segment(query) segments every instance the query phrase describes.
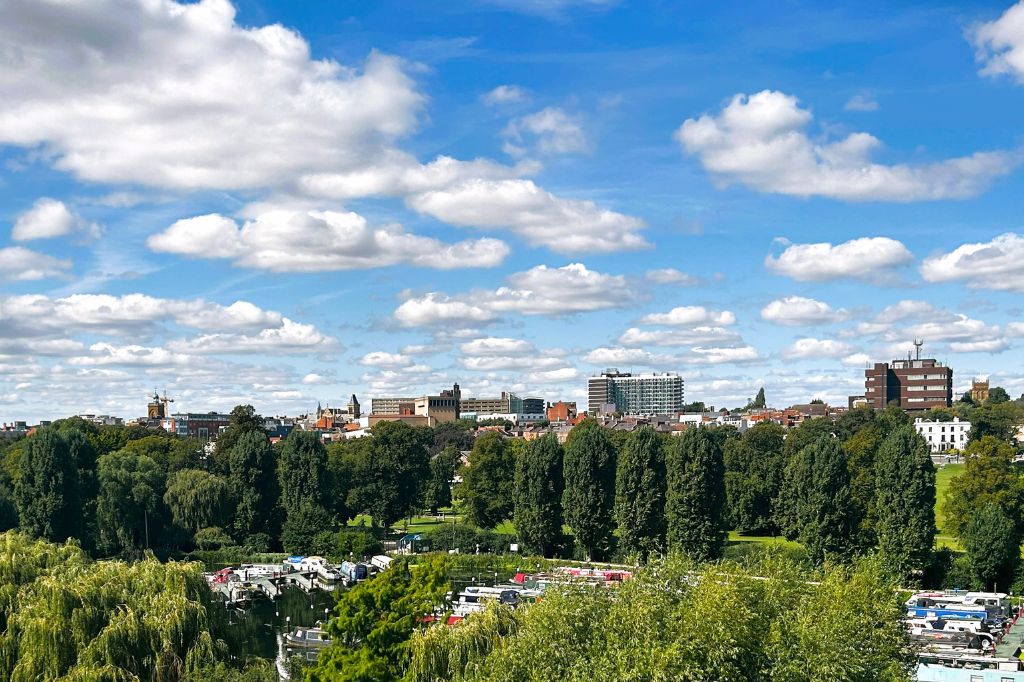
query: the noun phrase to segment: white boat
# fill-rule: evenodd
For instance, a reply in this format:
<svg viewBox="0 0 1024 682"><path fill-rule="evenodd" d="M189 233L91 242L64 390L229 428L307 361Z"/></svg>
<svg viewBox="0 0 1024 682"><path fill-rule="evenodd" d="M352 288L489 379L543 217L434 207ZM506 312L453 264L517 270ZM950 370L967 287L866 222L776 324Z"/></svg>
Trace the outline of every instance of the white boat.
<svg viewBox="0 0 1024 682"><path fill-rule="evenodd" d="M384 555L376 555L371 558L370 564L379 571L384 571L389 567L393 560L390 556Z"/></svg>
<svg viewBox="0 0 1024 682"><path fill-rule="evenodd" d="M285 645L289 648L304 649L321 649L325 648L331 644L331 640L321 626L313 627L297 627L284 636Z"/></svg>

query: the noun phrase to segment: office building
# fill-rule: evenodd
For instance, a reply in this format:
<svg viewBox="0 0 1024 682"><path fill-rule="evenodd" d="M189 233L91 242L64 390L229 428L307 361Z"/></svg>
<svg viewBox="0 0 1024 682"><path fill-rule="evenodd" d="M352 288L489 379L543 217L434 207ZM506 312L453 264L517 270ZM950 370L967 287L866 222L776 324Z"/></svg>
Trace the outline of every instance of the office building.
<svg viewBox="0 0 1024 682"><path fill-rule="evenodd" d="M876 363L865 371L865 398L868 405L876 409L883 409L893 403L905 411L923 411L936 407L948 407L952 405L952 388L953 374L951 368L944 366L936 360L920 357L921 342L915 342L916 356L884 363Z"/></svg>
<svg viewBox="0 0 1024 682"><path fill-rule="evenodd" d="M213 412L211 413L181 413L172 415L171 423L174 433L180 437L189 437L204 440L215 440L220 431L230 425L230 415L221 413Z"/></svg>
<svg viewBox="0 0 1024 682"><path fill-rule="evenodd" d="M631 415L671 414L682 410L684 403L684 381L677 373L652 373L636 374L620 372L616 369L610 367L599 375L588 379L588 394L589 412L594 415L616 413Z"/></svg>
<svg viewBox="0 0 1024 682"><path fill-rule="evenodd" d="M523 400L515 394L507 392L502 392L499 397L484 397L464 398L460 399L460 412L469 413L479 415L485 415L515 413L523 412Z"/></svg>

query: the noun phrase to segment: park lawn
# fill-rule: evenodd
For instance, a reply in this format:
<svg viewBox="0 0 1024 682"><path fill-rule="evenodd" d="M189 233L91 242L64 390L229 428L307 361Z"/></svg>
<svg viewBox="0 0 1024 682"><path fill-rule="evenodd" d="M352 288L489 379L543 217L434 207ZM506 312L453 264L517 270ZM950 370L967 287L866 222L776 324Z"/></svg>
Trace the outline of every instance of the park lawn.
<svg viewBox="0 0 1024 682"><path fill-rule="evenodd" d="M938 532L935 540L938 547L948 547L956 552L961 550L958 540L947 532L945 528L945 519L942 513L942 505L951 480L963 472L964 464L946 464L936 470L936 496L935 515Z"/></svg>
<svg viewBox="0 0 1024 682"><path fill-rule="evenodd" d="M799 548L801 545L797 542L788 540L781 536L772 536L750 535L738 532L734 530L729 532L728 541L732 543L752 542L767 545L773 545L783 547L789 549Z"/></svg>
<svg viewBox="0 0 1024 682"><path fill-rule="evenodd" d="M413 516L407 528L407 519L401 520L391 526L392 533L404 534L405 533L420 533L425 532L443 525L451 525L454 517L457 522L459 517L449 513L444 515L443 521L440 516L436 517L427 515L421 515ZM370 526L371 521L369 515L359 515L349 521L347 527Z"/></svg>

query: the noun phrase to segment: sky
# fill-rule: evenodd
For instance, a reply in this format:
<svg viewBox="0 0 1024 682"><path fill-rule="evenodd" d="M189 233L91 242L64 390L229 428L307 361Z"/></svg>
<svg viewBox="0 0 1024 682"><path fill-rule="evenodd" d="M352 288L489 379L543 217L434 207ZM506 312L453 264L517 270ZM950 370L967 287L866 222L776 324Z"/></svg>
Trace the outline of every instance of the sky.
<svg viewBox="0 0 1024 682"><path fill-rule="evenodd" d="M52 419L84 412L139 417L154 390L167 393L180 411L226 410L250 402L263 414L294 415L357 398L424 395L460 383L464 395L489 396L502 391L586 403L586 378L604 368L681 373L687 399L721 407L744 405L763 385L769 405L782 406L818 398L840 405L862 391L865 364L903 357L922 338L924 355L951 365L957 393L984 376L1016 396L1024 392L1024 2L691 3L619 0L454 0L442 3L237 0L5 0L0 39L0 421Z"/></svg>

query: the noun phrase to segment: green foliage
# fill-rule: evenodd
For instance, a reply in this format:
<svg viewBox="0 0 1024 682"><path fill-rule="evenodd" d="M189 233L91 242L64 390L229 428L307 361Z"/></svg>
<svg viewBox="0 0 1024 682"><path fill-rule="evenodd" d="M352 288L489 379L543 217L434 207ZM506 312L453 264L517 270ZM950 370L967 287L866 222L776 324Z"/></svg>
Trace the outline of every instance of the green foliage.
<svg viewBox="0 0 1024 682"><path fill-rule="evenodd" d="M124 553L129 554L148 546L150 534L155 538L159 536L162 524L159 509L165 482L163 472L151 458L124 450L119 450L99 457L98 475L99 479L99 495L97 501L97 549L108 554Z"/></svg>
<svg viewBox="0 0 1024 682"><path fill-rule="evenodd" d="M344 528L333 535L333 547L320 553L335 556L341 559L346 559L351 556L356 558L369 557L382 553L383 547L380 538L370 528Z"/></svg>
<svg viewBox="0 0 1024 682"><path fill-rule="evenodd" d="M289 510L281 530L281 544L285 551L294 554L312 554L317 546L317 537L321 532L333 530L337 524L335 519L324 507L308 502L302 502L299 506Z"/></svg>
<svg viewBox="0 0 1024 682"><path fill-rule="evenodd" d="M875 468L876 457L883 440L882 426L875 422L867 423L843 442L842 447L846 457L850 483L851 515L856 526L855 545L860 549L868 549L876 545L876 522L877 518ZM934 514L933 509L929 508L929 514Z"/></svg>
<svg viewBox="0 0 1024 682"><path fill-rule="evenodd" d="M409 640L420 625L422 617L430 614L443 603L450 588L444 558L436 557L410 568L404 559L398 559L385 571L375 578L340 594L335 613L327 628L332 640L331 645L320 653L316 664L306 671L306 682L390 682L402 678L410 659Z"/></svg>
<svg viewBox="0 0 1024 682"><path fill-rule="evenodd" d="M753 402L752 407L757 408L764 408L766 405L766 400L764 387L761 387L758 392Z"/></svg>
<svg viewBox="0 0 1024 682"><path fill-rule="evenodd" d="M743 532L762 533L774 533L777 529L774 516L774 501L781 487L784 468L783 452L785 431L782 427L773 423L761 423L746 431L741 438L729 439L723 450L725 470L725 484L730 518L733 527Z"/></svg>
<svg viewBox="0 0 1024 682"><path fill-rule="evenodd" d="M204 528L223 525L227 509L228 489L226 481L221 477L206 471L189 469L176 472L168 480L164 500L172 515L172 519L177 526L192 533Z"/></svg>
<svg viewBox="0 0 1024 682"><path fill-rule="evenodd" d="M877 515L876 528L880 553L895 575L902 578L925 568L930 558L936 532L934 515L935 499L935 472L927 442L909 424L888 435L879 449L875 462L875 480L876 496L874 508Z"/></svg>
<svg viewBox="0 0 1024 682"><path fill-rule="evenodd" d="M256 413L255 408L251 405L237 405L231 411L229 417L229 425L217 434L213 459L215 465L219 472L226 474L229 468L228 461L231 452L243 435L250 433L266 436L263 417Z"/></svg>
<svg viewBox="0 0 1024 682"><path fill-rule="evenodd" d="M511 448L507 446L504 435L494 432L488 432L477 438L469 455L468 464L462 471L463 482L456 487L456 496L470 521L482 528L492 528L502 521L511 517L513 510L513 483L515 468L515 458Z"/></svg>
<svg viewBox="0 0 1024 682"><path fill-rule="evenodd" d="M436 515L438 508L452 506L452 482L456 468L460 465L461 452L454 446L448 446L432 457L430 461L430 471L429 476L424 486L424 507L432 513Z"/></svg>
<svg viewBox="0 0 1024 682"><path fill-rule="evenodd" d="M652 427L646 426L631 432L618 456L616 483L616 516L618 523L621 552L629 554L637 554L643 562L650 555L664 552L666 531L665 512L666 482L666 467L661 438Z"/></svg>
<svg viewBox="0 0 1024 682"><path fill-rule="evenodd" d="M1015 437L1017 425L1024 421L1024 406L1014 402L1007 402L993 403L991 399L971 412L970 419L972 425L969 435L969 441L973 442L989 436L1001 442L1008 443Z"/></svg>
<svg viewBox="0 0 1024 682"><path fill-rule="evenodd" d="M1009 589L1020 561L1021 536L1014 519L1010 517L1004 509L990 501L972 514L963 530L962 541L977 586L995 591Z"/></svg>
<svg viewBox="0 0 1024 682"><path fill-rule="evenodd" d="M42 429L27 440L27 446L19 463L19 474L15 481L14 497L22 529L32 536L54 541L62 541L72 537L80 537L83 530L83 504L81 496L81 482L77 461L66 433L52 427Z"/></svg>
<svg viewBox="0 0 1024 682"><path fill-rule="evenodd" d="M430 470L426 444L431 434L413 428L403 422L385 421L375 425L366 445L361 444L352 452L352 486L348 494L348 506L353 510L370 514L375 525L386 527L417 510L422 499L422 492Z"/></svg>
<svg viewBox="0 0 1024 682"><path fill-rule="evenodd" d="M262 429L245 431L237 439L234 445L226 454L228 492L234 509L232 524L232 532L236 538L243 539L255 533L264 532L274 528L278 492L276 476L276 464L274 452Z"/></svg>
<svg viewBox="0 0 1024 682"><path fill-rule="evenodd" d="M672 440L666 456L667 474L667 491L665 509L667 524L667 542L670 550L684 553L698 562L721 558L725 543L727 522L726 495L724 478L725 472L722 449L711 434L704 428L689 428L679 437Z"/></svg>
<svg viewBox="0 0 1024 682"><path fill-rule="evenodd" d="M974 511L992 503L1007 511L1011 518L1020 519L1019 524L1024 522L1024 486L1012 462L1013 449L990 435L968 444L964 452L965 464L963 473L950 482L943 504L944 525L946 530L961 538L968 521ZM1024 530L1024 527L1018 526L1018 530Z"/></svg>
<svg viewBox="0 0 1024 682"><path fill-rule="evenodd" d="M827 556L847 554L852 547L855 528L850 496L849 475L845 458L840 447L832 437L824 435L798 452L787 465L783 486L778 505L780 526L788 539L796 539L804 545L813 561L821 564Z"/></svg>
<svg viewBox="0 0 1024 682"><path fill-rule="evenodd" d="M414 637L408 679L412 682L497 682L563 680L567 682L609 682L623 680L746 680L868 682L910 682L916 664L899 619L902 609L894 587L875 562L862 562L852 569L831 566L822 577L809 575L798 565L770 555L748 566L726 563L697 567L676 557L654 564L618 589L605 591L572 586L548 591L543 600L510 613L494 607L451 628L430 628ZM820 585L806 582L816 577Z"/></svg>
<svg viewBox="0 0 1024 682"><path fill-rule="evenodd" d="M562 499L564 492L563 450L554 434L548 434L527 444L524 451L516 460L514 487L514 524L519 538L526 552L550 557L562 540L562 528L563 518Z"/></svg>
<svg viewBox="0 0 1024 682"><path fill-rule="evenodd" d="M991 388L986 402L989 404L998 404L1010 401L1010 396L1004 388L997 386Z"/></svg>
<svg viewBox="0 0 1024 682"><path fill-rule="evenodd" d="M301 507L310 505L326 509L329 505L330 492L326 450L318 434L310 431L302 431L297 429L292 431L282 444L278 461L278 479L281 506L287 514Z"/></svg>
<svg viewBox="0 0 1024 682"><path fill-rule="evenodd" d="M186 438L177 438L171 435L148 435L140 439L127 442L122 450L129 453L151 458L161 469L167 475L183 469L196 469L201 468L202 445L197 440Z"/></svg>
<svg viewBox="0 0 1024 682"><path fill-rule="evenodd" d="M614 524L613 516L615 497L616 451L607 431L593 420L587 418L571 430L564 452L563 467L565 482L563 497L563 507L566 523L572 528L578 545L582 549L587 560L606 554L610 549Z"/></svg>
<svg viewBox="0 0 1024 682"><path fill-rule="evenodd" d="M478 550L483 553L498 554L503 554L508 552L511 543L515 542L517 537L488 530L484 530L472 525L464 524L447 524L436 526L425 533L424 538L431 551L443 551L456 550L464 554L472 554Z"/></svg>
<svg viewBox="0 0 1024 682"><path fill-rule="evenodd" d="M837 429L828 418L815 418L805 420L799 426L787 430L784 446L785 461L789 461L806 446L826 436L831 437Z"/></svg>

